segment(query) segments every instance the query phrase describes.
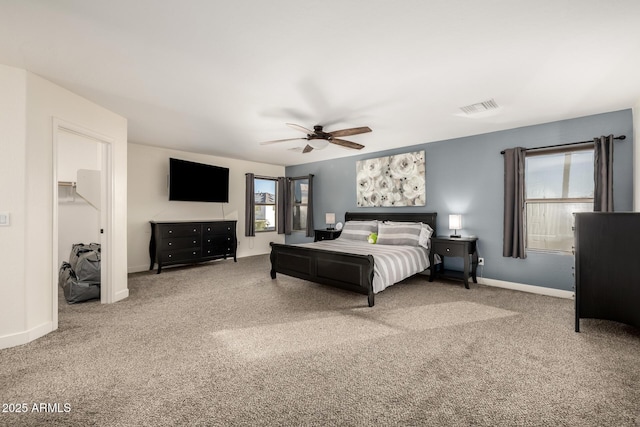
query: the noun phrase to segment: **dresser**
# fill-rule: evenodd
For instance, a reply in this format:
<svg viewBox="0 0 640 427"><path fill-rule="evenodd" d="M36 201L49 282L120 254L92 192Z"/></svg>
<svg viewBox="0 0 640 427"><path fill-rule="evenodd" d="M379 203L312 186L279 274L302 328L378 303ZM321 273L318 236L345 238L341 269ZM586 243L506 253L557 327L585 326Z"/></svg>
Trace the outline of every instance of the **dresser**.
<svg viewBox="0 0 640 427"><path fill-rule="evenodd" d="M633 212L590 212L588 213L575 213L575 331L580 332L580 318L604 319L623 323L640 328L640 282L637 277L638 251L640 247L640 213Z"/></svg>
<svg viewBox="0 0 640 427"><path fill-rule="evenodd" d="M236 253L237 247L236 225L237 221L233 220L213 221L150 221L151 227L151 237L149 246L150 264L150 271L157 262L157 274L161 272L163 266L181 264L193 264L217 259L233 257L234 261L237 261Z"/></svg>
<svg viewBox="0 0 640 427"><path fill-rule="evenodd" d="M455 238L443 236L434 237L431 237L431 247L429 256L431 265L430 272L429 281L433 281L437 276L450 279L461 279L464 283L466 289L469 289L469 278L471 277L474 283L477 283L476 271L478 263L477 242L477 238L473 237L469 237ZM459 257L463 258L464 263L463 272L445 269L445 257ZM440 255L442 262L438 265L435 264L435 254Z"/></svg>

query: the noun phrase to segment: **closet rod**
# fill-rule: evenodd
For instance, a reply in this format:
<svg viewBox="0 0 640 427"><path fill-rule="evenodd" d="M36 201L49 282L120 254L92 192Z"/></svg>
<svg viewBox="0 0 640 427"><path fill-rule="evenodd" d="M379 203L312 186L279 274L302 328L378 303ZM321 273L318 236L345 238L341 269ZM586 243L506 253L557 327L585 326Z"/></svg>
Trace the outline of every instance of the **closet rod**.
<svg viewBox="0 0 640 427"><path fill-rule="evenodd" d="M576 145L584 144L593 143L593 139L589 141L584 141L569 143L554 145L538 147L531 148L525 149L525 151L536 150L546 149L560 147ZM621 135L613 138L615 139L613 140L622 140L626 139L626 135ZM499 153L504 155L505 151L504 150Z"/></svg>

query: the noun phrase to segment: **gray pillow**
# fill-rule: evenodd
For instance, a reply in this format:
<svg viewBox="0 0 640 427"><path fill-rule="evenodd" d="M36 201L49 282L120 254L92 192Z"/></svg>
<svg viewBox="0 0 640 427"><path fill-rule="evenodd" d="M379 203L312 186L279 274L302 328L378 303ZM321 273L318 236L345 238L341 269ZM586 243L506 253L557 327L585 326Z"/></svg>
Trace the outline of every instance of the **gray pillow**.
<svg viewBox="0 0 640 427"><path fill-rule="evenodd" d="M347 221L344 225L342 232L339 238L342 239L361 241L366 242L370 234L377 232L378 227L378 223L376 220L362 221L357 221Z"/></svg>
<svg viewBox="0 0 640 427"><path fill-rule="evenodd" d="M419 244L422 227L422 223L395 223L391 224L387 223L382 223L378 225L378 233L377 244L388 245L418 246Z"/></svg>
<svg viewBox="0 0 640 427"><path fill-rule="evenodd" d="M413 222L405 222L389 221L385 221L384 224L399 225L405 225L407 224L412 225L419 224L421 227L421 231L419 236L418 245L430 250L430 239L433 234L433 229L429 225L425 223Z"/></svg>

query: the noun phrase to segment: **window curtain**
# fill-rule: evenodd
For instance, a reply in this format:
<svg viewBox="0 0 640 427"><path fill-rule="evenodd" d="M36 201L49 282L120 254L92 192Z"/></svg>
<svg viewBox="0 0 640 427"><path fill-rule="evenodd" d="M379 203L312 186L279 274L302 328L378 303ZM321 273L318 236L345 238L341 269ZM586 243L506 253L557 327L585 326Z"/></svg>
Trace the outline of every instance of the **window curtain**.
<svg viewBox="0 0 640 427"><path fill-rule="evenodd" d="M290 235L292 231L292 204L291 197L292 191L291 187L292 183L290 179L285 177L278 177L277 182L277 195L278 193L277 202L277 234L283 234Z"/></svg>
<svg viewBox="0 0 640 427"><path fill-rule="evenodd" d="M293 204L294 182L291 178L283 177L278 177L278 191L277 210L278 208L277 232L281 234L291 235L293 227ZM306 227L305 234L308 237L314 237L313 204L313 175L308 175L307 210Z"/></svg>
<svg viewBox="0 0 640 427"><path fill-rule="evenodd" d="M308 178L308 192L307 211L306 234L307 237L314 237L314 231L313 208L313 177L314 177L311 173Z"/></svg>
<svg viewBox="0 0 640 427"><path fill-rule="evenodd" d="M614 212L613 201L613 165L614 135L602 136L598 138L594 138L594 211L609 212Z"/></svg>
<svg viewBox="0 0 640 427"><path fill-rule="evenodd" d="M245 236L255 236L255 175L252 173L246 173L246 192L245 215Z"/></svg>
<svg viewBox="0 0 640 427"><path fill-rule="evenodd" d="M521 147L504 150L504 208L503 257L526 258L525 245L524 214L525 186L524 180L525 170L525 155L526 149Z"/></svg>

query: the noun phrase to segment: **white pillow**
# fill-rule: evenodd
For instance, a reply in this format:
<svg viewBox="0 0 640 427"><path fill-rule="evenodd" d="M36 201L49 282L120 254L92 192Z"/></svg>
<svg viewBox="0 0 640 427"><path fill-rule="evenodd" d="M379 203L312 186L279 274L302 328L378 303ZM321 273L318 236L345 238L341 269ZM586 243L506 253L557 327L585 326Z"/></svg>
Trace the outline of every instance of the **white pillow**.
<svg viewBox="0 0 640 427"><path fill-rule="evenodd" d="M423 247L427 249L430 249L430 238L433 234L433 230L428 224L422 223L421 224L421 231L419 236L419 240L418 244Z"/></svg>

